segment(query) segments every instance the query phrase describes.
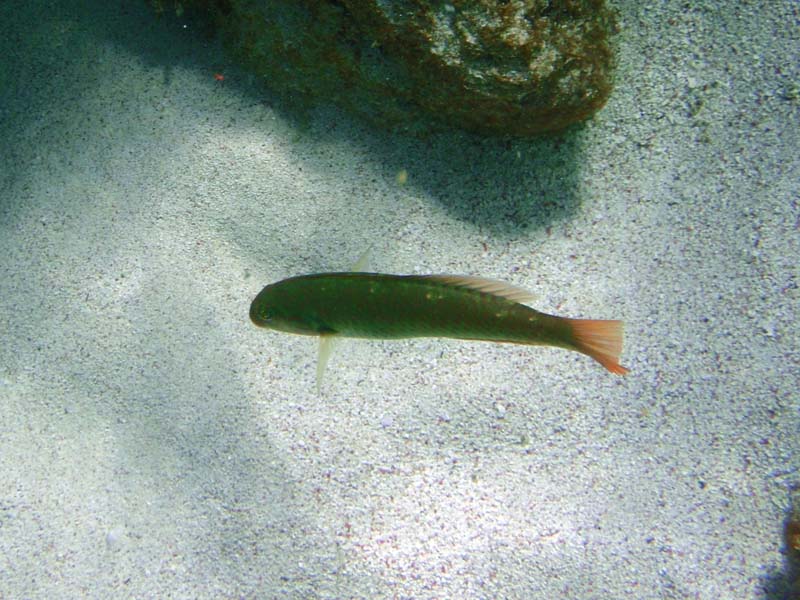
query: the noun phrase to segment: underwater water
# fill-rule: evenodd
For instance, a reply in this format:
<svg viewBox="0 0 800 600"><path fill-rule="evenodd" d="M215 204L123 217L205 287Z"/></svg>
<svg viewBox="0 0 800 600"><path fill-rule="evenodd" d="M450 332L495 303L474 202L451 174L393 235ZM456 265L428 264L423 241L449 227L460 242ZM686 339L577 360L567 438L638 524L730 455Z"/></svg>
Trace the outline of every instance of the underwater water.
<svg viewBox="0 0 800 600"><path fill-rule="evenodd" d="M0 2L0 598L633 598L770 599L797 597L798 565L783 531L792 510L800 510L799 276L800 234L800 38L796 3L612 3L621 16L615 88L606 107L584 126L544 139L501 141L445 132L418 139L377 131L334 109L296 106L264 89L205 31L174 14L156 18L143 2ZM448 273L491 277L533 291L536 309L565 316L625 320L624 377L614 376L583 355L564 350L439 339L347 340L336 347L320 391L315 388L316 340L255 328L248 318L250 303L264 285L293 275L347 269L371 246L373 270L388 273Z"/></svg>

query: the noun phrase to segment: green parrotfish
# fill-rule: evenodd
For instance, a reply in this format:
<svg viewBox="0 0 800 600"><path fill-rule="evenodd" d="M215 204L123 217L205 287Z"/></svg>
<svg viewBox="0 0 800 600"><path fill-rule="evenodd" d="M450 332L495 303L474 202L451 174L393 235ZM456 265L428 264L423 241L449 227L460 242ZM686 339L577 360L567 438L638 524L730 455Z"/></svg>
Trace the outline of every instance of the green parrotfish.
<svg viewBox="0 0 800 600"><path fill-rule="evenodd" d="M612 373L623 375L629 370L619 364L623 336L621 321L564 318L539 312L522 303L534 297L527 291L498 281L468 276L436 275L396 275L362 272L331 272L292 277L267 286L255 297L250 308L250 318L258 326L295 334L319 336L321 341L317 375L319 386L330 351L330 342L337 337L392 339L420 337L440 337L533 345L549 345L579 352L591 357Z"/></svg>

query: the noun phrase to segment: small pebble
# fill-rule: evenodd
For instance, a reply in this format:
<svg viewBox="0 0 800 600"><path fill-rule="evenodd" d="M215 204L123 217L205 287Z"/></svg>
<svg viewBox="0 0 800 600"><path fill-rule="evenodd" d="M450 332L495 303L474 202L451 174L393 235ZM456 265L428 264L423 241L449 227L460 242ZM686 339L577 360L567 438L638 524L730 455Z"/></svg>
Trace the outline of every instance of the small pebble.
<svg viewBox="0 0 800 600"><path fill-rule="evenodd" d="M123 532L120 528L114 528L107 533L106 538L106 545L109 550L114 550L118 548L120 544Z"/></svg>
<svg viewBox="0 0 800 600"><path fill-rule="evenodd" d="M497 412L497 417L501 419L505 417L506 411L506 407L501 403L497 402L495 405L495 409Z"/></svg>

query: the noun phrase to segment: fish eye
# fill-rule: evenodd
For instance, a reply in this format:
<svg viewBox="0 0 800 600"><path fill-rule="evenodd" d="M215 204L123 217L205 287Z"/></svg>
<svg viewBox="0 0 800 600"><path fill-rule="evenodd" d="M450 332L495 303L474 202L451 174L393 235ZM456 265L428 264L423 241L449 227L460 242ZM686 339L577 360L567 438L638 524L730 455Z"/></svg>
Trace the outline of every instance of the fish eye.
<svg viewBox="0 0 800 600"><path fill-rule="evenodd" d="M262 319L265 321L269 321L273 320L275 316L275 312L274 309L270 308L265 308L262 314Z"/></svg>

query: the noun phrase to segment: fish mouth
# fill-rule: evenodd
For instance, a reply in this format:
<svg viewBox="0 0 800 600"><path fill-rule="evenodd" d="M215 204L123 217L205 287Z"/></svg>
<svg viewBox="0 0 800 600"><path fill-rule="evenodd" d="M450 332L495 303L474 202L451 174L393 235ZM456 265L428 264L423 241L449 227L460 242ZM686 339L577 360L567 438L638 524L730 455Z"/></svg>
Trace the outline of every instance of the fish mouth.
<svg viewBox="0 0 800 600"><path fill-rule="evenodd" d="M258 313L257 298L251 304L249 311L249 318L256 326L263 327L264 325L263 321L259 318Z"/></svg>

